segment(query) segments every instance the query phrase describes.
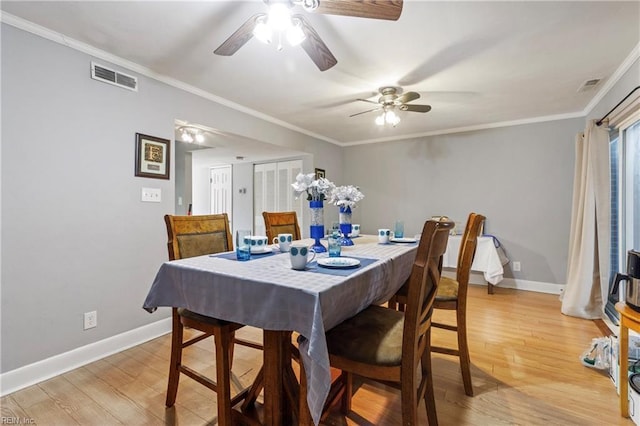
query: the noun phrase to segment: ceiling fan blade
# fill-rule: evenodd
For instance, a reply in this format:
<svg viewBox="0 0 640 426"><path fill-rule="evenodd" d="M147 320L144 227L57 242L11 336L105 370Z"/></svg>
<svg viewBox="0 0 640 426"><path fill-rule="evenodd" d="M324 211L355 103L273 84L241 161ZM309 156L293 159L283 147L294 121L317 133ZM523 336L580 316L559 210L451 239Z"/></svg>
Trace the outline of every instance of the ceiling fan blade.
<svg viewBox="0 0 640 426"><path fill-rule="evenodd" d="M399 106L399 109L403 111L408 111L425 113L430 111L432 109L430 105L420 105L404 104Z"/></svg>
<svg viewBox="0 0 640 426"><path fill-rule="evenodd" d="M406 92L398 97L394 102L394 103L399 104L404 104L420 98L420 94L416 92Z"/></svg>
<svg viewBox="0 0 640 426"><path fill-rule="evenodd" d="M259 18L267 15L261 13L252 16L244 23L214 51L215 54L225 56L231 56L248 41L253 37L253 31L257 23L258 18Z"/></svg>
<svg viewBox="0 0 640 426"><path fill-rule="evenodd" d="M336 65L338 59L336 59L317 33L302 15L296 14L292 18L299 20L306 38L301 44L302 47L316 65L322 72Z"/></svg>
<svg viewBox="0 0 640 426"><path fill-rule="evenodd" d="M349 117L352 117L367 113L377 111L382 109L382 107L378 107L380 108L376 108L369 110L365 111L350 115Z"/></svg>
<svg viewBox="0 0 640 426"><path fill-rule="evenodd" d="M369 103L377 104L380 102L373 101L366 99L359 98L355 100Z"/></svg>
<svg viewBox="0 0 640 426"><path fill-rule="evenodd" d="M403 4L403 0L320 0L320 4L314 13L348 16L365 18L389 20L398 20L402 11Z"/></svg>

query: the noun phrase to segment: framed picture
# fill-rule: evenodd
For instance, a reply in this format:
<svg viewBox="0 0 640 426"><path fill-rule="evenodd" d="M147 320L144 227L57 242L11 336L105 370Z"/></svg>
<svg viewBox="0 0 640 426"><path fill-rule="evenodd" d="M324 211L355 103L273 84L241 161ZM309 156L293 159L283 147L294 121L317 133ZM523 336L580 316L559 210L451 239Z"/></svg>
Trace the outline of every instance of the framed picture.
<svg viewBox="0 0 640 426"><path fill-rule="evenodd" d="M316 179L323 178L325 178L325 171L324 169L316 168L315 167L315 171Z"/></svg>
<svg viewBox="0 0 640 426"><path fill-rule="evenodd" d="M170 140L155 137L138 133L136 133L135 171L135 176L162 179L169 179L170 161Z"/></svg>

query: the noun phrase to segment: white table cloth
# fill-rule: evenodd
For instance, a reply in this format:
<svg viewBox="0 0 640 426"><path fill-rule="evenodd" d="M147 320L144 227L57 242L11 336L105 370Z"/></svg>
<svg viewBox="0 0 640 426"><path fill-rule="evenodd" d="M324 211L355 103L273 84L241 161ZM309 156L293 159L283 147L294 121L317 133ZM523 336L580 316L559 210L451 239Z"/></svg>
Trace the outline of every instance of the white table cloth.
<svg viewBox="0 0 640 426"><path fill-rule="evenodd" d="M342 248L342 256L378 259L373 263L353 270L352 274L345 276L309 271L291 270L288 252L261 257L255 256L251 261L241 262L214 255L165 262L160 268L142 307L151 311L160 306L183 307L198 313L263 329L296 331L301 335L300 350L307 374L308 386L308 402L314 422L318 423L331 383L328 354L325 337L326 331L370 305L385 302L398 290L410 274L418 244L400 244L380 245L366 238L353 239L356 245ZM328 256L323 252L317 258Z"/></svg>
<svg viewBox="0 0 640 426"><path fill-rule="evenodd" d="M495 242L494 237L488 236L479 236L478 242L471 270L483 272L485 280L489 283L495 285L502 281L504 272L503 266L508 260L502 248ZM462 237L461 235L449 236L447 248L443 258L443 267L456 268Z"/></svg>

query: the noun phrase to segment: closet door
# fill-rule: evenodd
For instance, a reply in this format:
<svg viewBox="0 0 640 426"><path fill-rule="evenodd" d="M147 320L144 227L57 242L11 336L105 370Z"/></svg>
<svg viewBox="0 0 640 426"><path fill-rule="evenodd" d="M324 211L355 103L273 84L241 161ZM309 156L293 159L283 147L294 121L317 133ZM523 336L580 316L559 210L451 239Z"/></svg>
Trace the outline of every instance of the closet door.
<svg viewBox="0 0 640 426"><path fill-rule="evenodd" d="M302 199L296 200L291 185L295 180L295 176L302 171L302 160L291 160L289 161L259 164L254 165L254 233L257 235L265 235L264 221L262 215L263 211L275 212L278 211L296 211L298 219L302 231L303 221Z"/></svg>

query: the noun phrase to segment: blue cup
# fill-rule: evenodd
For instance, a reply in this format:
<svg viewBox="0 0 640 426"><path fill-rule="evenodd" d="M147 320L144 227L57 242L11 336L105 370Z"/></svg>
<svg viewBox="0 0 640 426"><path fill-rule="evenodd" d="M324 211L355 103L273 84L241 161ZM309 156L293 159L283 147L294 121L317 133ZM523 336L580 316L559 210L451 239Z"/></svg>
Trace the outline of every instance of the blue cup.
<svg viewBox="0 0 640 426"><path fill-rule="evenodd" d="M397 220L395 223L394 234L394 238L403 238L404 234L404 221L402 220Z"/></svg>
<svg viewBox="0 0 640 426"><path fill-rule="evenodd" d="M328 249L329 257L340 257L341 253L341 243L340 239L338 235L334 234L334 235L328 237Z"/></svg>
<svg viewBox="0 0 640 426"><path fill-rule="evenodd" d="M251 230L237 230L236 233L236 242L235 240L236 248L236 257L238 261L245 261L250 260L251 254Z"/></svg>

